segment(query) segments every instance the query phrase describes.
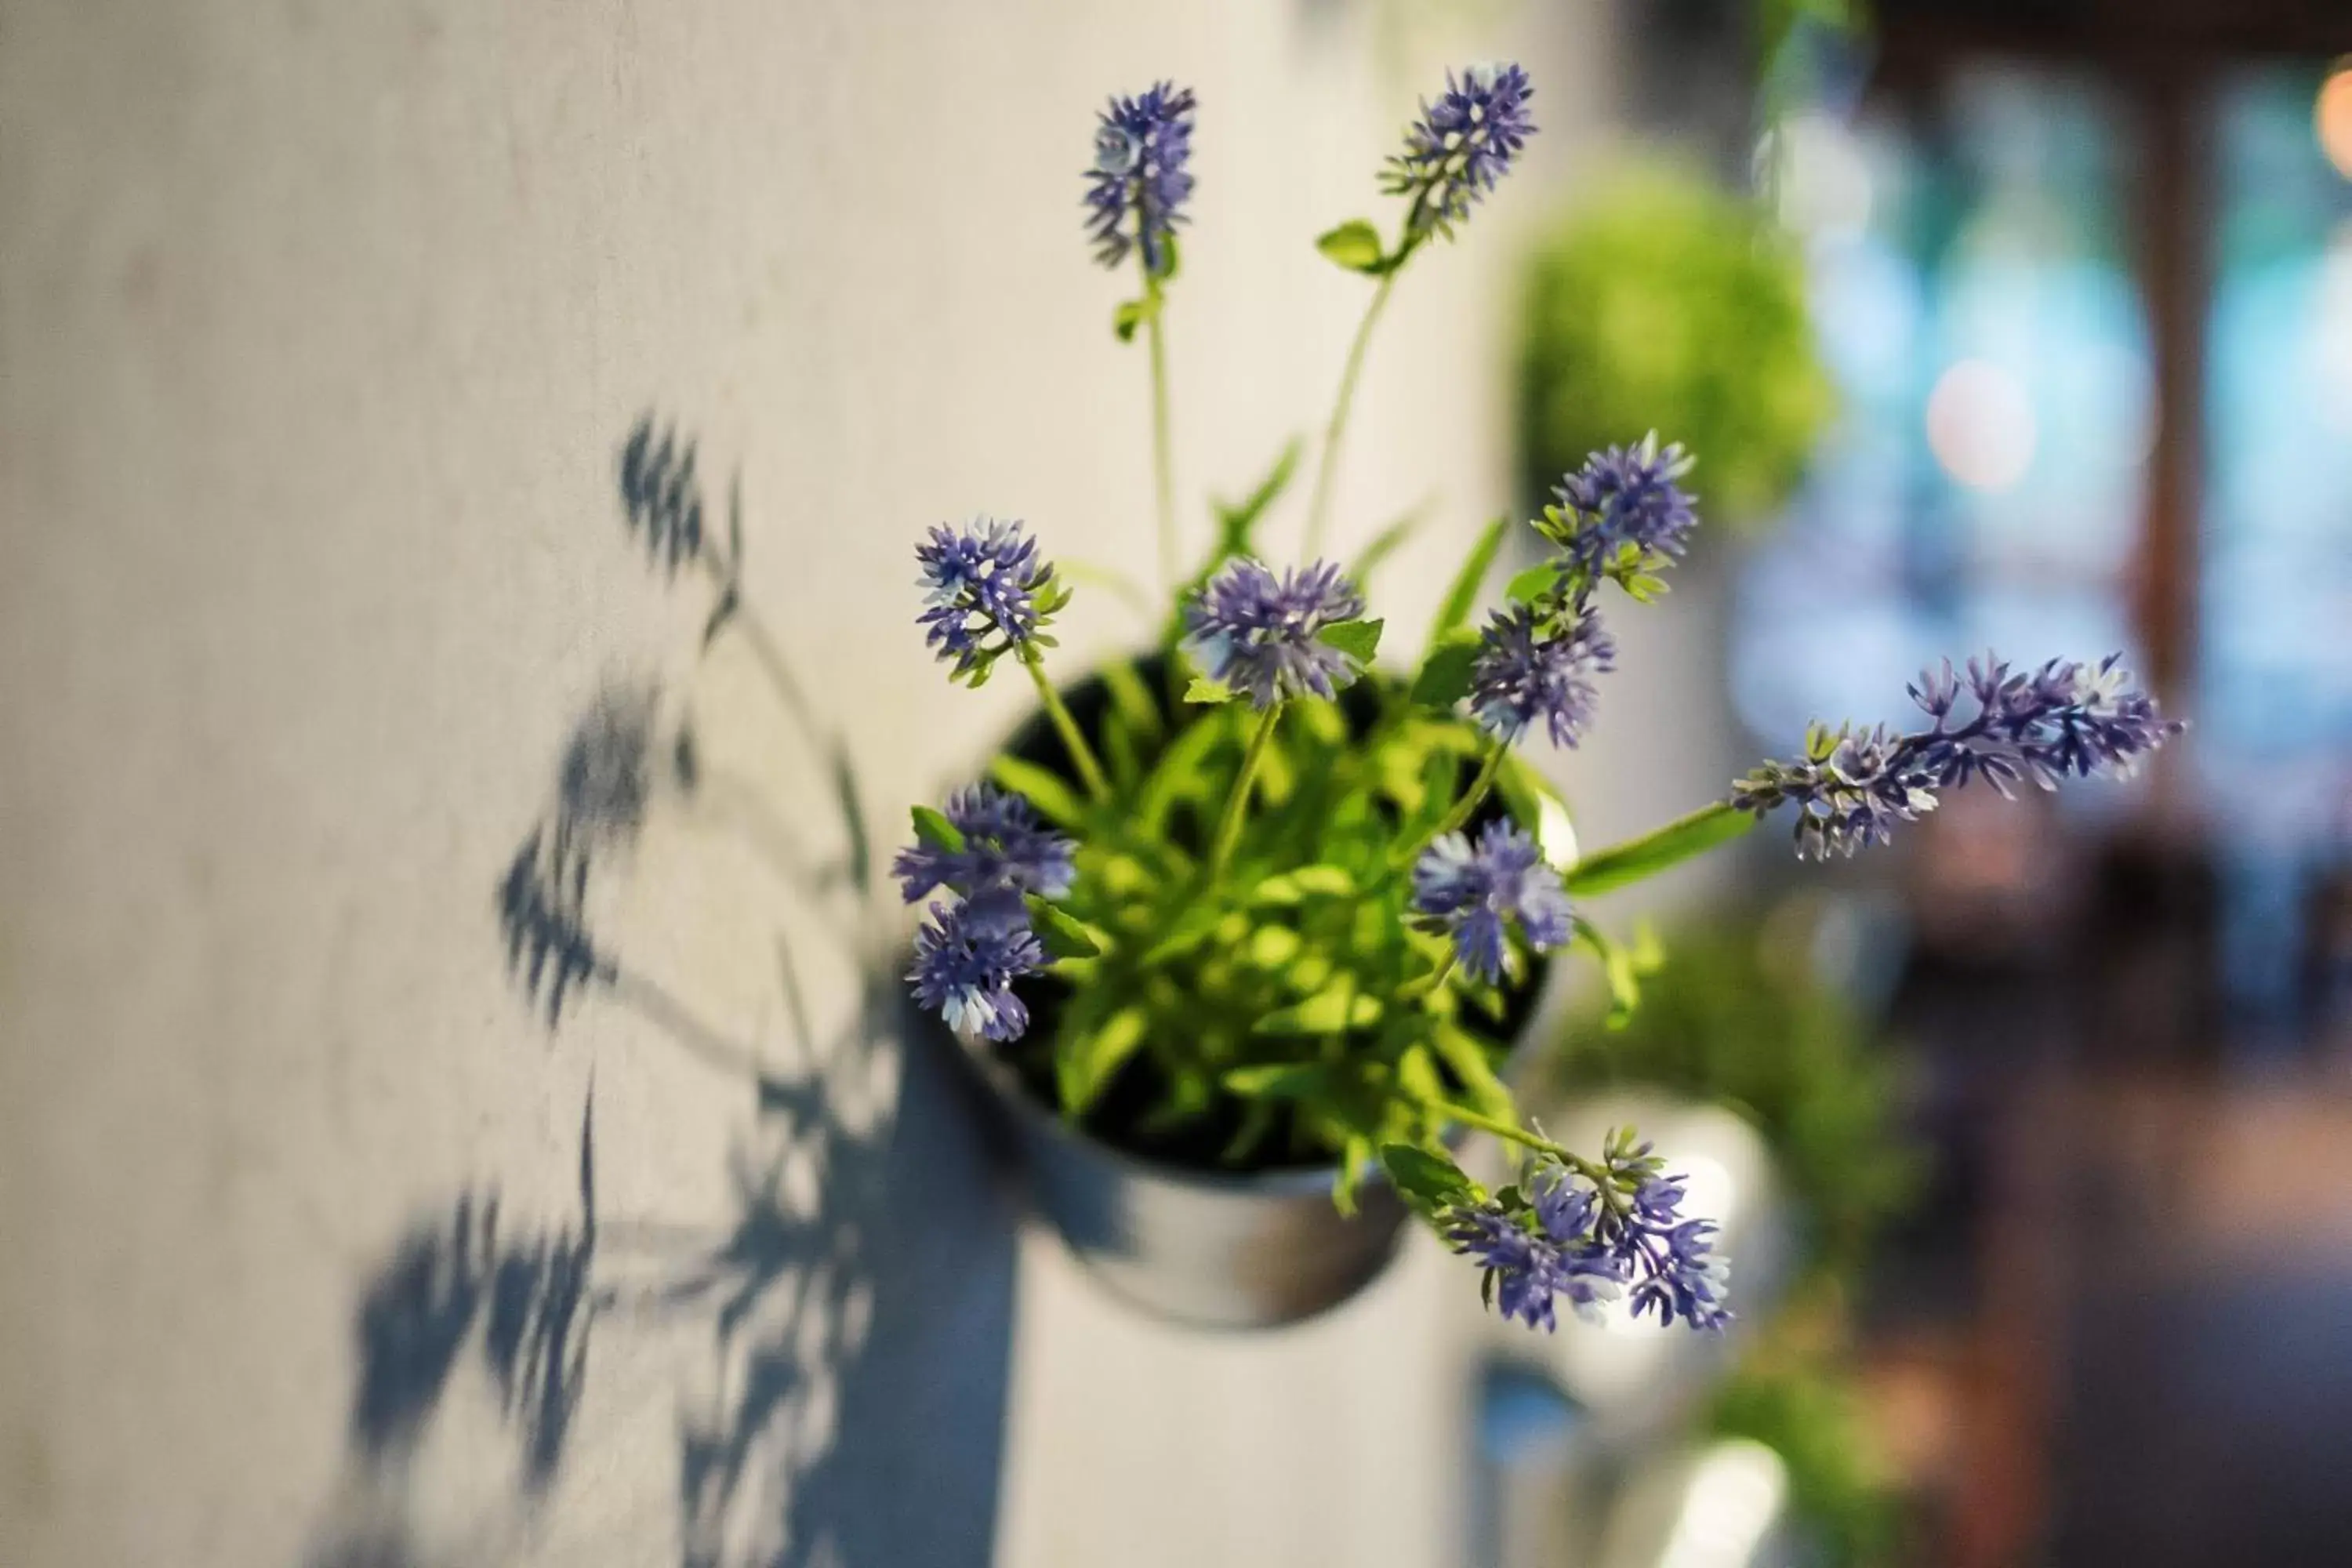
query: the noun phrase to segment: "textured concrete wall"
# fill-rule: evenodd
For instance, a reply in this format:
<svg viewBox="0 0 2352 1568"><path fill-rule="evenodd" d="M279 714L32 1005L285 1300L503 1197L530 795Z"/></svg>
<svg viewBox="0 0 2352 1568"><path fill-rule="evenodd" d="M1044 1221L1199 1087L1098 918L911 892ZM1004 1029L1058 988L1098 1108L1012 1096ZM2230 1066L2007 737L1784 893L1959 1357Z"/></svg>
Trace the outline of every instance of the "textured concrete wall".
<svg viewBox="0 0 2352 1568"><path fill-rule="evenodd" d="M1524 50L1559 171L1607 105L1606 45L1586 9L1258 0L1170 6L747 2L707 5L7 0L0 5L0 1552L11 1568L288 1564L955 1563L1452 1563L1474 1295L1425 1248L1348 1311L1278 1339L1204 1341L1144 1324L1087 1290L1050 1240L1017 1234L959 1106L898 1058L887 1005L866 1001L893 929L846 884L835 742L879 837L1016 716L1017 691L951 692L908 631L910 537L976 509L1026 517L1061 555L1147 569L1144 367L1105 330L1119 288L1088 265L1076 201L1098 96L1169 73L1201 88L1198 220L1171 322L1181 493L1234 492L1323 409L1360 293L1310 251L1321 226L1371 207L1375 162L1441 65ZM1508 241L1541 193L1531 178L1406 282L1375 354L1341 507L1355 535L1433 492L1444 521L1380 589L1401 626L1424 614L1464 535L1503 500ZM659 767L641 826L593 835L593 927L629 983L573 996L556 1026L506 973L492 891L531 830L554 831L565 748L583 715L633 685L657 691L656 730L691 729L703 788L684 795ZM740 470L750 595L817 711L796 719L743 636L696 651L709 584L648 572L614 498L618 446L647 407L696 434L714 507ZM1706 765L1626 731L1626 764L1591 769L1606 833L1707 788ZM1069 617L1078 653L1139 635L1106 594Z"/></svg>

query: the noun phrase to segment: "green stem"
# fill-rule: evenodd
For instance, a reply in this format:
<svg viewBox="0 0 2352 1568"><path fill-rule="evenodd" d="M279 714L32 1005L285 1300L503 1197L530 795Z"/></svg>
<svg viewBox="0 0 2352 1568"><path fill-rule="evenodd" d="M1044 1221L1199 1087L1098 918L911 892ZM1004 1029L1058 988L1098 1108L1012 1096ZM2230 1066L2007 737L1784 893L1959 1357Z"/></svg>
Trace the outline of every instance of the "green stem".
<svg viewBox="0 0 2352 1568"><path fill-rule="evenodd" d="M1432 838L1459 830L1469 819L1490 790L1508 753L1508 743L1498 739L1492 742L1487 756L1465 795L1440 823L1432 835Z"/></svg>
<svg viewBox="0 0 2352 1568"><path fill-rule="evenodd" d="M1360 324L1347 357L1331 417L1327 429L1310 505L1305 538L1305 555L1311 560L1318 556L1326 527L1332 479L1370 338L1391 290L1404 255L1400 254L1381 279Z"/></svg>
<svg viewBox="0 0 2352 1568"><path fill-rule="evenodd" d="M1237 842L1247 803L1264 752L1274 733L1283 706L1278 700L1265 710L1248 743L1238 775L1223 806L1215 832L1213 852L1207 872L1207 881L1213 886L1223 872Z"/></svg>
<svg viewBox="0 0 2352 1568"><path fill-rule="evenodd" d="M1446 1119L1520 1145L1553 1158L1591 1182L1605 1193L1613 1192L1613 1180L1607 1167L1513 1123L1449 1102L1431 1102L1429 1109Z"/></svg>
<svg viewBox="0 0 2352 1568"><path fill-rule="evenodd" d="M1449 950L1446 959L1439 968L1417 980L1408 983L1400 988L1398 994L1399 1000L1410 1000L1427 994L1432 994L1440 989L1456 967L1458 955Z"/></svg>
<svg viewBox="0 0 2352 1568"><path fill-rule="evenodd" d="M1640 837L1615 844L1581 858L1567 875L1570 892L1580 896L1594 895L1638 881L1743 835L1755 826L1756 816L1720 800L1699 808Z"/></svg>
<svg viewBox="0 0 2352 1568"><path fill-rule="evenodd" d="M1161 321L1162 295L1159 280L1145 264L1147 331L1151 381L1154 472L1162 584L1171 592L1179 582L1181 568L1174 509L1171 447L1164 332Z"/></svg>
<svg viewBox="0 0 2352 1568"><path fill-rule="evenodd" d="M1397 868L1409 867L1431 843L1439 837L1460 829L1470 818L1490 790L1507 755L1508 742L1497 740L1492 742L1486 755L1466 793L1432 830L1393 861Z"/></svg>
<svg viewBox="0 0 2352 1568"><path fill-rule="evenodd" d="M1022 643L1019 651L1021 660L1027 668L1048 715L1091 795L1098 802L1108 800L1111 787L1097 758L1059 695L1045 674L1041 655L1034 641Z"/></svg>

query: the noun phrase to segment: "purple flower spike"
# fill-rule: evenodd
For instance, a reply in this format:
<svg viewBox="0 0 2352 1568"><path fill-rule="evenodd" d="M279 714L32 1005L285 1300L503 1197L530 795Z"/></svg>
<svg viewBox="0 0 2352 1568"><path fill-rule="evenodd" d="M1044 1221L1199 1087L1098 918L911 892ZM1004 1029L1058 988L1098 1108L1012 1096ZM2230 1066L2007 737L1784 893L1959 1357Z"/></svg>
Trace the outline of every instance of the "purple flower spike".
<svg viewBox="0 0 2352 1568"><path fill-rule="evenodd" d="M1587 584L1609 575L1623 583L1640 570L1682 554L1697 521L1693 500L1678 482L1696 461L1679 443L1660 447L1655 431L1632 447L1614 447L1591 454L1580 469L1563 479L1538 529L1562 547L1569 568Z"/></svg>
<svg viewBox="0 0 2352 1568"><path fill-rule="evenodd" d="M1072 839L1042 827L1026 798L983 782L950 795L943 815L964 837L964 848L951 851L924 841L901 849L892 867L910 904L937 888L943 887L969 900L1003 889L1058 900L1073 886L1075 845Z"/></svg>
<svg viewBox="0 0 2352 1568"><path fill-rule="evenodd" d="M1099 117L1093 167L1087 172L1087 225L1099 263L1115 268L1139 247L1149 273L1162 278L1171 269L1173 228L1186 219L1182 211L1195 183L1187 171L1195 106L1194 92L1163 80L1136 97L1113 97Z"/></svg>
<svg viewBox="0 0 2352 1568"><path fill-rule="evenodd" d="M2021 778L2051 790L2069 777L2129 776L2145 758L2186 726L2162 717L2154 699L2133 686L2116 654L2092 665L2053 660L2033 672L2016 672L1990 655L1957 674L1948 661L1911 686L1911 695L1932 723L1927 730L1897 736L1880 726L1866 730L1815 728L1801 761L1766 763L1733 784L1731 805L1760 816L1783 803L1799 806L1794 836L1800 858L1823 859L1886 841L1894 826L1935 809L1938 791L1983 779L2006 797ZM1959 718L1964 699L1973 712Z"/></svg>
<svg viewBox="0 0 2352 1568"><path fill-rule="evenodd" d="M1310 695L1328 699L1361 673L1357 660L1319 639L1326 626L1360 618L1365 607L1361 595L1337 565L1322 560L1277 576L1260 562L1245 557L1234 560L1209 580L1184 610L1188 631L1183 648L1207 677L1247 696L1260 710L1284 699Z"/></svg>
<svg viewBox="0 0 2352 1568"><path fill-rule="evenodd" d="M1506 743L1516 742L1529 727L1541 720L1554 746L1576 746L1591 719L1598 692L1589 675L1612 669L1616 647L1592 608L1580 604L1569 610L1564 626L1525 605L1496 613L1481 637L1471 677L1470 700L1475 719L1487 732Z"/></svg>
<svg viewBox="0 0 2352 1568"><path fill-rule="evenodd" d="M1696 1330L1718 1331L1729 1323L1727 1263L1715 1247L1716 1225L1685 1215L1682 1178L1663 1176L1647 1146L1612 1145L1602 1188L1548 1157L1538 1161L1523 1181L1517 1207L1505 1208L1503 1195L1454 1206L1441 1217L1441 1231L1456 1252L1474 1258L1487 1272L1493 1302L1505 1317L1549 1330L1556 1324L1556 1301L1566 1300L1580 1319L1597 1321L1603 1304L1628 1294L1633 1316L1655 1315L1663 1326L1679 1319Z"/></svg>
<svg viewBox="0 0 2352 1568"><path fill-rule="evenodd" d="M1423 100L1422 117L1407 129L1405 152L1391 158L1382 182L1386 193L1411 198L1407 233L1415 239L1432 233L1451 239L1454 226L1466 219L1475 202L1496 186L1536 129L1527 110L1533 91L1525 70L1515 63L1473 67L1458 74L1448 72L1446 89L1434 104Z"/></svg>
<svg viewBox="0 0 2352 1568"><path fill-rule="evenodd" d="M940 659L952 661L954 679L982 678L997 656L1036 637L1066 596L1021 522L982 519L955 530L938 524L916 552L928 605L917 619L926 629L926 641Z"/></svg>
<svg viewBox="0 0 2352 1568"><path fill-rule="evenodd" d="M1571 931L1571 909L1557 871L1545 861L1532 837L1515 825L1499 820L1486 826L1475 848L1462 833L1441 836L1422 855L1413 867L1412 904L1421 929L1450 934L1457 963L1489 985L1516 971L1507 938L1508 925L1516 921L1528 944L1539 952L1567 942Z"/></svg>
<svg viewBox="0 0 2352 1568"><path fill-rule="evenodd" d="M913 965L907 977L919 1005L939 1014L958 1035L1003 1042L1017 1039L1026 1031L1029 1016L1024 1004L1012 989L1013 980L1045 968L1047 956L1027 922L1027 910L1017 894L999 890L950 908L935 904L915 937Z"/></svg>

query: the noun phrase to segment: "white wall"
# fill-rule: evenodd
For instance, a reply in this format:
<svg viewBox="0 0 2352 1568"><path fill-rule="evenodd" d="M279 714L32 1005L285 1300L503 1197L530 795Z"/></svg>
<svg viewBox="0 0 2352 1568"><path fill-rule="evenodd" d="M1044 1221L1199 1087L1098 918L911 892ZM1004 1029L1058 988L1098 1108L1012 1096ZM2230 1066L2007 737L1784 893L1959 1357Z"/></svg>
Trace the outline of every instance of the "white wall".
<svg viewBox="0 0 2352 1568"><path fill-rule="evenodd" d="M1609 46L1588 8L1293 0L1144 5L800 3L533 5L0 2L0 1561L25 1568L341 1563L619 1564L821 1560L1044 1563L1453 1563L1475 1292L1429 1248L1329 1322L1265 1341L1200 1340L1143 1324L1087 1290L1049 1239L1013 1235L959 1110L928 1089L898 1113L895 1047L855 1043L857 984L838 903L787 889L711 806L667 800L599 889L603 929L727 1036L761 1043L771 1101L625 1009L592 1000L551 1034L502 971L491 887L547 798L572 720L616 673L656 675L718 766L759 780L820 856L834 843L824 778L739 642L696 664L701 594L662 588L624 541L612 492L615 445L648 405L698 431L714 489L740 464L753 596L855 752L882 834L1016 716L1016 690L951 691L910 631L909 542L921 525L982 510L1026 517L1059 554L1149 571L1144 367L1106 331L1120 287L1089 265L1076 201L1099 97L1170 74L1201 89L1200 199L1171 324L1182 494L1232 493L1323 409L1361 291L1311 252L1321 226L1373 207L1376 163L1439 68L1517 49L1538 73L1546 168L1561 168L1607 109ZM1358 536L1433 489L1444 522L1376 591L1398 625L1424 616L1466 532L1504 500L1509 243L1542 195L1528 176L1406 280L1374 356L1341 509ZM596 1237L585 1382L547 1485L526 1484L521 1428L476 1352L414 1342L438 1323L478 1336L458 1275L411 1272L463 1194L499 1194L503 1246L580 1225L581 1120L593 1083ZM1593 768L1601 836L1702 798L1716 782L1670 746L1635 768ZM778 1266L733 1327L653 1298L730 1235ZM681 1524L681 1447L715 1433L744 1439L707 1518ZM432 1395L411 1415L367 1406L363 1343ZM1071 613L1073 663L1136 632L1099 593ZM774 961L779 928L794 946L821 1047L798 1042Z"/></svg>

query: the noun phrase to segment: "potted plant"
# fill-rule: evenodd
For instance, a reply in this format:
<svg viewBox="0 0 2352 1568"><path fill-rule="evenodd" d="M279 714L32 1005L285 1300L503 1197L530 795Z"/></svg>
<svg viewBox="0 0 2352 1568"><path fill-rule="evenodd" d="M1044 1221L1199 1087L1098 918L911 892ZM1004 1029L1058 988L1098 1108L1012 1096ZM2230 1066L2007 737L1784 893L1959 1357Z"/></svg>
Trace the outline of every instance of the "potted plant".
<svg viewBox="0 0 2352 1568"><path fill-rule="evenodd" d="M1696 524L1683 448L1650 439L1598 452L1563 479L1533 527L1549 556L1508 583L1503 607L1471 624L1507 521L1479 535L1412 667L1389 673L1354 565L1318 558L1355 385L1384 301L1409 262L1461 226L1532 133L1526 73L1504 65L1452 75L1389 163L1383 186L1404 205L1393 240L1362 219L1323 234L1322 254L1373 285L1326 428L1305 523L1305 563L1278 572L1261 560L1263 522L1291 473L1288 460L1222 523L1207 560L1178 582L1158 646L1064 688L1048 667L1054 619L1074 591L1036 537L1012 521L935 526L919 545L924 635L954 679L976 687L1010 661L1035 689L1039 714L973 783L913 812L913 837L894 868L907 901L922 909L907 976L914 1000L954 1035L1003 1098L1035 1170L1038 1205L1120 1292L1176 1318L1236 1327L1290 1321L1341 1300L1377 1271L1408 1208L1483 1269L1488 1300L1529 1326L1624 1295L1637 1312L1715 1329L1729 1315L1722 1258L1663 1157L1627 1129L1580 1154L1521 1121L1502 1072L1549 956L1579 945L1630 995L1633 959L1586 915L1585 902L1732 838L1779 805L1794 805L1801 855L1846 854L1933 806L1937 789L2126 770L2174 730L2110 660L2015 673L1991 659L1924 677L1915 691L1929 722L1915 734L1815 728L1800 760L1765 764L1720 799L1635 840L1570 859L1557 796L1514 748L1531 731L1568 747L1582 737L1613 656L1603 601L1654 598ZM1178 580L1162 321L1189 195L1194 96L1164 83L1103 111L1086 195L1099 260L1139 278L1113 329L1149 346L1161 562ZM1518 1180L1490 1193L1454 1163L1452 1140L1479 1131L1524 1156Z"/></svg>

